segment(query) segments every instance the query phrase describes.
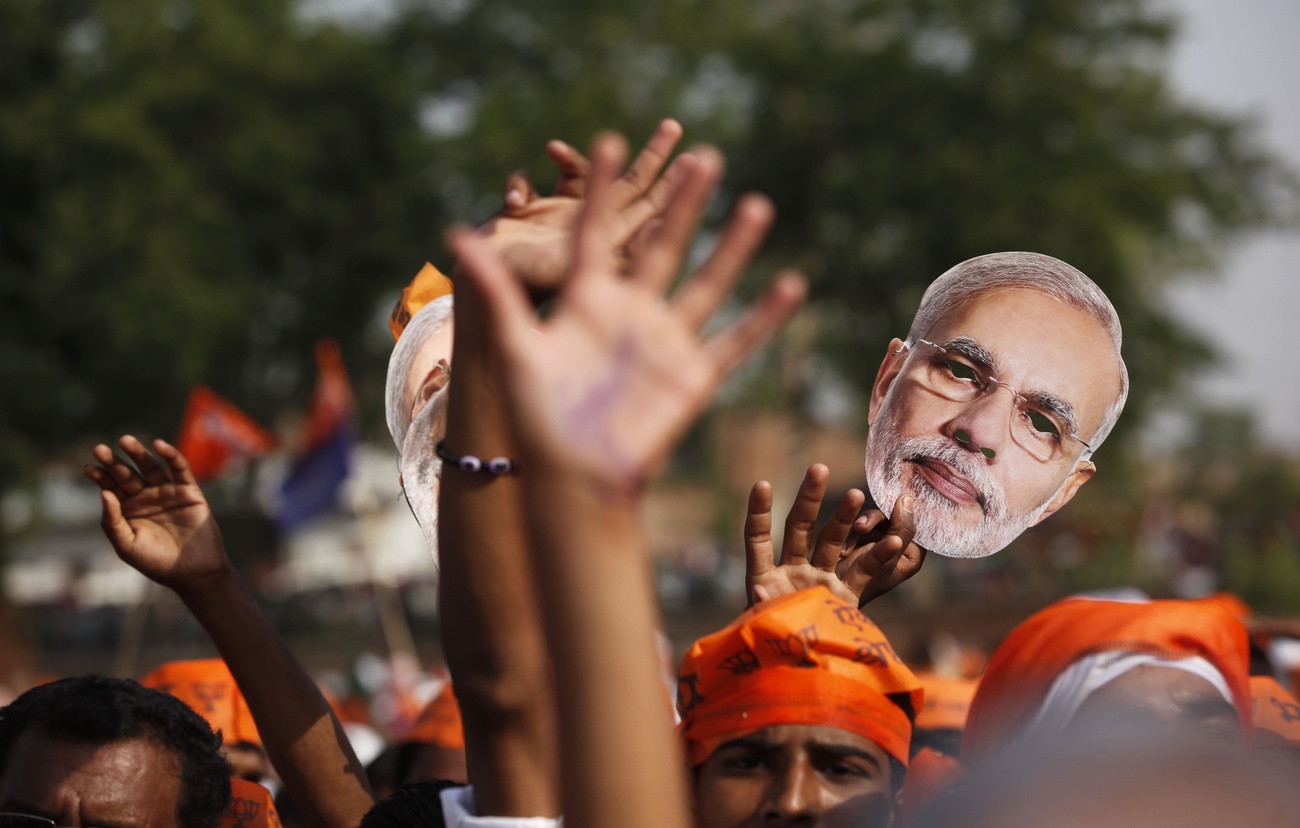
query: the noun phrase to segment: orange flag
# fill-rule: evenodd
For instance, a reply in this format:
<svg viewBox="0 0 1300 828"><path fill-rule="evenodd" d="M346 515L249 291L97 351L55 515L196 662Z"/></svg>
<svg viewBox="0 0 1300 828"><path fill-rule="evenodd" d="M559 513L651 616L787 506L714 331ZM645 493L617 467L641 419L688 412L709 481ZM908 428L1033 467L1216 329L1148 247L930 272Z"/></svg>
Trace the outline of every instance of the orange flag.
<svg viewBox="0 0 1300 828"><path fill-rule="evenodd" d="M319 378L307 410L303 452L310 452L332 439L344 424L351 420L355 407L355 401L338 342L331 338L322 338L315 344L314 353L319 371Z"/></svg>
<svg viewBox="0 0 1300 828"><path fill-rule="evenodd" d="M178 450L186 456L196 477L201 481L219 476L235 462L264 454L272 450L275 445L274 437L231 403L204 386L195 386L191 391L176 445Z"/></svg>

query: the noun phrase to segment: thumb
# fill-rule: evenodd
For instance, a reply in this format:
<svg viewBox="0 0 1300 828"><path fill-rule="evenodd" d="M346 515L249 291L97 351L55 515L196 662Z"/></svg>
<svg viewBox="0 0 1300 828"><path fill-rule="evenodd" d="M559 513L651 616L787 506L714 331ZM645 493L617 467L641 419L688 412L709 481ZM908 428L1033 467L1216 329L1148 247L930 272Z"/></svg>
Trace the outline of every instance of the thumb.
<svg viewBox="0 0 1300 828"><path fill-rule="evenodd" d="M100 494L102 511L101 526L111 543L119 552L128 549L133 545L135 538L135 533L129 523L123 516L120 501L115 493L107 490L101 490Z"/></svg>

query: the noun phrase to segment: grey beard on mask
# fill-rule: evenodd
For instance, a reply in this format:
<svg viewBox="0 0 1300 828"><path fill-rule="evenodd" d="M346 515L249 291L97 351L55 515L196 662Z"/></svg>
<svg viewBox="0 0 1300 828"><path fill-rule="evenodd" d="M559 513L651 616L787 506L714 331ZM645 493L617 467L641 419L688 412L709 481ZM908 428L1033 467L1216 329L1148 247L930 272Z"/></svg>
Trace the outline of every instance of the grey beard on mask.
<svg viewBox="0 0 1300 828"><path fill-rule="evenodd" d="M434 450L446 432L446 409L448 385L439 390L425 405L412 421L405 435L399 466L402 477L404 492L412 512L420 526L436 568L438 564L438 503L442 462Z"/></svg>
<svg viewBox="0 0 1300 828"><path fill-rule="evenodd" d="M939 436L902 438L897 435L887 403L880 411L870 430L866 453L866 476L869 489L878 507L887 514L892 514L895 503L902 493L904 467L908 462L923 458L941 461L965 476L980 493L983 517L979 524L967 525L970 507L957 504L935 490L918 474L913 474L914 492L915 542L924 548L946 557L967 558L987 557L1004 548L1036 521L1051 501L1051 496L1038 507L1022 513L1009 513L1004 492L983 464L974 459L972 453Z"/></svg>

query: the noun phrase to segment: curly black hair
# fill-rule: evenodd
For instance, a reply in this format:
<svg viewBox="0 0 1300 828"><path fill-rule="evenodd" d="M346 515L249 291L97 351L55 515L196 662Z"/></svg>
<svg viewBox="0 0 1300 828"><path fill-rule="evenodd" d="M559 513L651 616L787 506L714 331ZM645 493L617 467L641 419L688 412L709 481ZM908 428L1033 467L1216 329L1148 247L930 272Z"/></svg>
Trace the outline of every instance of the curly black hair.
<svg viewBox="0 0 1300 828"><path fill-rule="evenodd" d="M81 676L57 681L28 690L0 711L0 776L6 771L14 743L31 726L53 738L81 744L106 744L143 737L174 752L179 760L181 772L181 793L177 808L177 823L184 828L216 828L231 800L230 767L221 752L221 738L204 719L175 697L142 687L134 681L100 676Z"/></svg>

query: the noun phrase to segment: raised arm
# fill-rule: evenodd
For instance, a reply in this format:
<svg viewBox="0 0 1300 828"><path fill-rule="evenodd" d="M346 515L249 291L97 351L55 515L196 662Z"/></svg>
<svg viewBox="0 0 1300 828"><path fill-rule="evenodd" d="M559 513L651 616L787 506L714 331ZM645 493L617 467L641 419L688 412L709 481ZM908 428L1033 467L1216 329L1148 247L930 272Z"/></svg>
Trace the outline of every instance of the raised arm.
<svg viewBox="0 0 1300 828"><path fill-rule="evenodd" d="M638 254L627 276L611 248L617 206L612 195L625 156L621 141L606 136L595 145L588 201L577 235L573 265L550 317L539 320L508 268L481 241L461 232L452 239L467 278L482 298L490 343L498 354L518 447L526 465L522 481L546 639L554 659L561 738L563 804L568 826L685 826L690 823L682 761L673 739L654 654L657 611L646 560L640 514L642 488L711 397L721 379L787 319L804 296L803 282L795 276L780 277L757 306L719 335L703 340L698 331L724 300L771 222L771 207L760 197L743 198L711 259L668 302L664 299L722 169L717 153L701 152L687 158L661 227Z"/></svg>
<svg viewBox="0 0 1300 828"><path fill-rule="evenodd" d="M365 773L333 712L314 681L290 651L227 558L219 529L184 456L163 440L153 442L157 458L129 434L118 442L122 451L135 465L134 469L104 444L93 448L95 463L84 471L101 489L102 527L120 558L151 580L175 591L212 639L246 699L268 755L287 790L310 824L335 828L354 828L373 803Z"/></svg>
<svg viewBox="0 0 1300 828"><path fill-rule="evenodd" d="M544 642L529 557L520 478L464 474L448 464L442 475L439 506L440 598L444 651L462 709L469 775L479 816L553 816L559 814L558 753L550 664ZM587 161L572 148L554 141L547 150L563 174L555 195L539 198L527 180L515 174L507 184L504 211L474 233L477 238L505 261L515 279L535 295L555 290L567 270L587 175ZM449 392L445 443L452 452L483 457L514 457L519 452L508 422L499 359L488 346L482 302L472 280L457 279L452 383ZM682 131L676 121L665 121L615 185L616 228L608 241L613 251L622 250L662 207L673 184L673 172L660 175Z"/></svg>

